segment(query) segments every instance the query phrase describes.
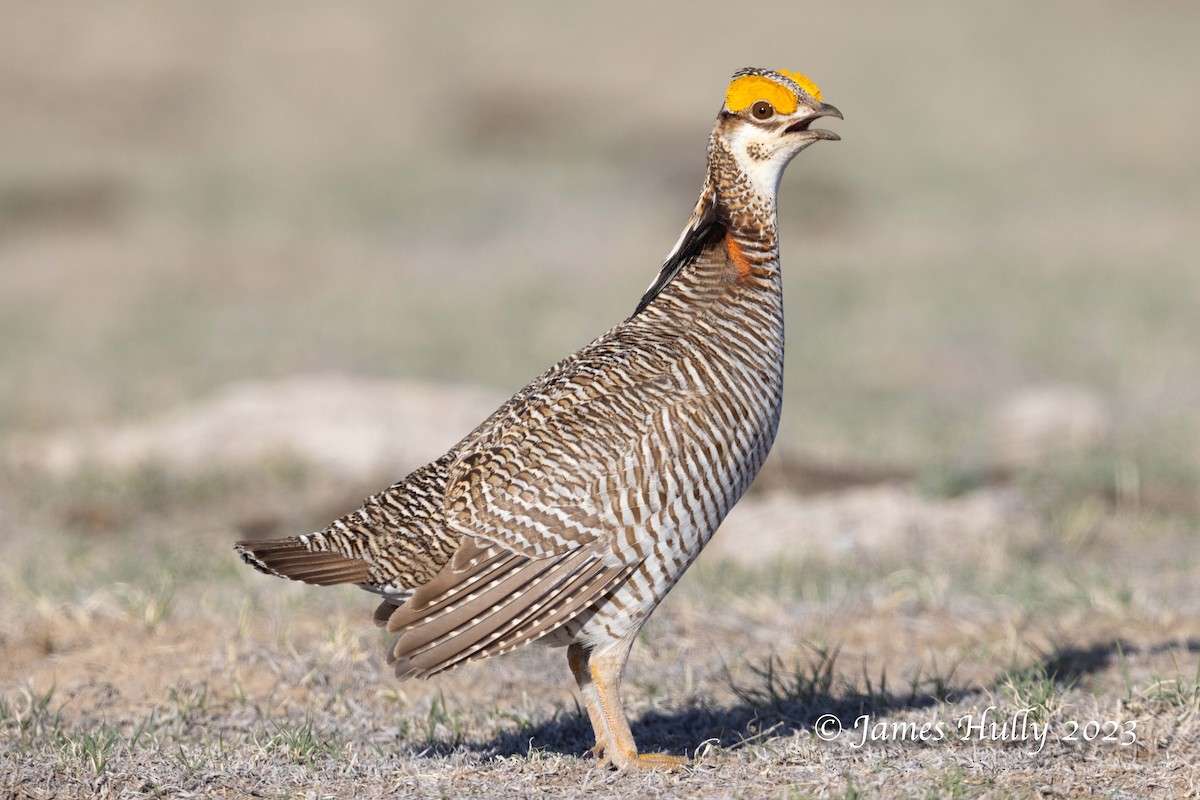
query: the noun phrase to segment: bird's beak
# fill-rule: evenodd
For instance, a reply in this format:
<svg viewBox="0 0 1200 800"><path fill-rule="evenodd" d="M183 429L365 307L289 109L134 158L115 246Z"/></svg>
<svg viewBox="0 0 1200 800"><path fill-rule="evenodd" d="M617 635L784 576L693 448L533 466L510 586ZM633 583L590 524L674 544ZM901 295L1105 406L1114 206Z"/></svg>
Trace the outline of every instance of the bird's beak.
<svg viewBox="0 0 1200 800"><path fill-rule="evenodd" d="M822 103L817 110L816 117L835 117L839 119L844 119L843 114L834 106L830 104Z"/></svg>
<svg viewBox="0 0 1200 800"><path fill-rule="evenodd" d="M833 117L844 120L842 113L833 105L822 103L811 115L787 127L783 133L802 133L807 134L809 138L836 141L840 140L840 136L831 131L820 129L809 129L810 124L817 119L824 117Z"/></svg>

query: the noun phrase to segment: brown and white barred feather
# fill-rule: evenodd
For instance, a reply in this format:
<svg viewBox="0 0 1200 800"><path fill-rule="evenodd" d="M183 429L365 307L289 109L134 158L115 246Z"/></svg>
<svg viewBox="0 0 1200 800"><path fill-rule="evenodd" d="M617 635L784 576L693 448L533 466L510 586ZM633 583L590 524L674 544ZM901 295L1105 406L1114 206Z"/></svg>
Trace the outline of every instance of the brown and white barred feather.
<svg viewBox="0 0 1200 800"><path fill-rule="evenodd" d="M390 658L401 677L430 675L540 639L595 647L632 637L687 568L759 471L776 434L782 393L783 317L773 201L756 194L720 141L720 121L711 141L708 179L685 233L631 317L535 379L446 454L318 533L288 539L237 544L246 561L266 572L316 583L353 582L384 596L374 620L399 636Z"/></svg>

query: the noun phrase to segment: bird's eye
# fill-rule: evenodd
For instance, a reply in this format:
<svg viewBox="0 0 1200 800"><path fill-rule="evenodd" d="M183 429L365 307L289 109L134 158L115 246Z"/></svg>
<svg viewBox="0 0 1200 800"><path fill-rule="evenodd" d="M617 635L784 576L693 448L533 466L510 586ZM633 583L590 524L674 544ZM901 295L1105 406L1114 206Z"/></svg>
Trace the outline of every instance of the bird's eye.
<svg viewBox="0 0 1200 800"><path fill-rule="evenodd" d="M769 119L775 114L775 110L769 102L765 101L757 101L751 108L751 113L756 119L763 120Z"/></svg>

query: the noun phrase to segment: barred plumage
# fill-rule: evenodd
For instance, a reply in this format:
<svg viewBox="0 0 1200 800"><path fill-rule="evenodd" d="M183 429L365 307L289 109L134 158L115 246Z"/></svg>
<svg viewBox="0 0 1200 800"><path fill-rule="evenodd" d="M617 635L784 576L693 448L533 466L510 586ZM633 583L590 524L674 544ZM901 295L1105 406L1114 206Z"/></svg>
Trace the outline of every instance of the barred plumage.
<svg viewBox="0 0 1200 800"><path fill-rule="evenodd" d="M236 544L244 560L266 573L319 584L354 583L384 596L374 620L399 636L390 656L399 677L424 677L537 640L568 647L568 656L596 734L596 752L618 766L678 766L678 757L638 754L618 699L619 680L632 642L649 616L690 565L758 472L775 438L782 396L783 312L775 208L778 180L790 159L816 140L839 138L808 126L818 117L841 116L806 78L794 73L744 69L736 73L710 139L706 180L688 225L632 316L536 378L439 459L365 502L363 507L312 535Z"/></svg>

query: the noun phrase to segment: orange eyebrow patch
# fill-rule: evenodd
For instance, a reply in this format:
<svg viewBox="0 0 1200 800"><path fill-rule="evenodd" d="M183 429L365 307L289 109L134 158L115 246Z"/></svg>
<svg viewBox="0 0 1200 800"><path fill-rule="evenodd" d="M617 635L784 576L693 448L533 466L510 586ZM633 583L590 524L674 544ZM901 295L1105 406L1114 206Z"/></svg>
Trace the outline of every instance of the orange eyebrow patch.
<svg viewBox="0 0 1200 800"><path fill-rule="evenodd" d="M792 90L773 80L761 75L745 75L736 79L730 84L726 97L726 107L733 112L739 112L749 107L754 103L761 100L767 101L780 113L786 115L793 113L799 104Z"/></svg>
<svg viewBox="0 0 1200 800"><path fill-rule="evenodd" d="M741 247L731 234L727 233L725 237L725 243L730 260L737 270L739 281L743 281L751 275L752 266L742 250Z"/></svg>
<svg viewBox="0 0 1200 800"><path fill-rule="evenodd" d="M777 112L786 115L793 113L799 105L794 89L765 74L745 74L733 80L728 88L726 96L726 107L733 112L740 112L762 99L772 104ZM779 70L775 75L791 80L815 100L821 101L821 91L813 81L801 73L787 70Z"/></svg>
<svg viewBox="0 0 1200 800"><path fill-rule="evenodd" d="M791 79L816 100L821 102L822 96L821 91L811 79L804 75L798 72L786 70L779 70L779 73Z"/></svg>

